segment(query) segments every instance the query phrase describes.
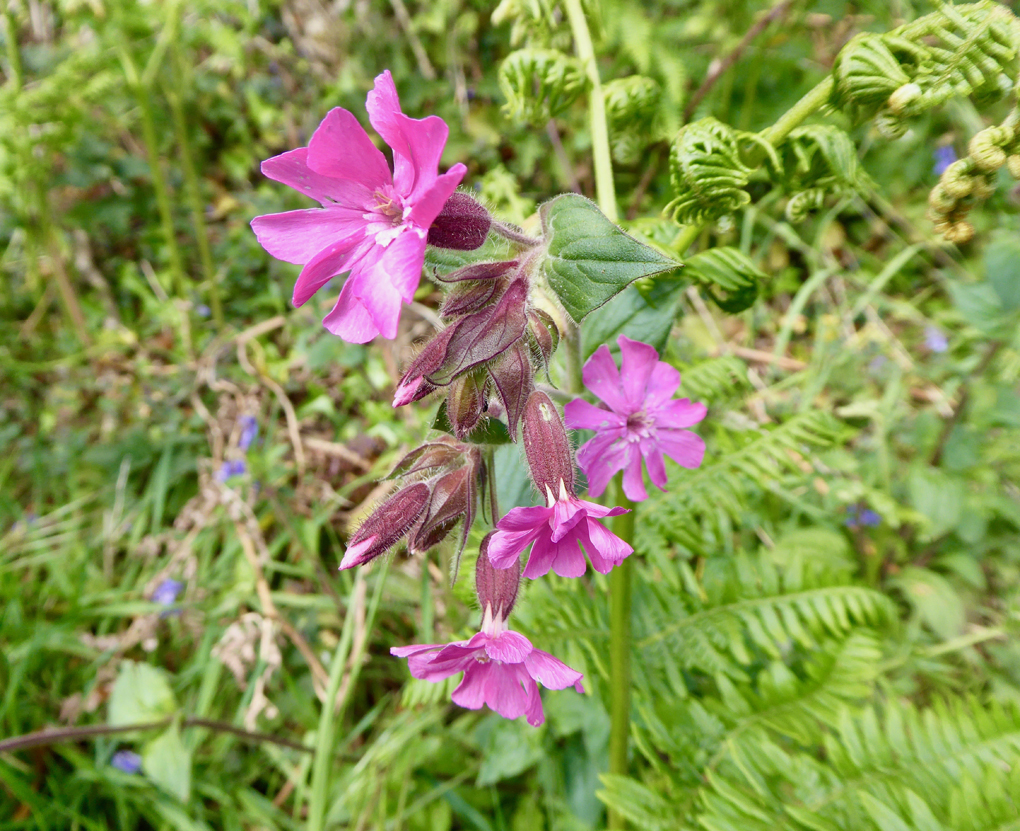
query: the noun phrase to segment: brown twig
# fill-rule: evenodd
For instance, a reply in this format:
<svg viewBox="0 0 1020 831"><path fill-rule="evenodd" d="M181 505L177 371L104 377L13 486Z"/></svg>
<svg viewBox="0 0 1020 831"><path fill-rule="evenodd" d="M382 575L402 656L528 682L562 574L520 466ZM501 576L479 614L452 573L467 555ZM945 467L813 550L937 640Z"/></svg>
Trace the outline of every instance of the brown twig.
<svg viewBox="0 0 1020 831"><path fill-rule="evenodd" d="M683 121L688 122L698 106L722 75L734 64L753 41L774 21L780 19L786 15L795 0L782 0L752 26L734 49L720 60L713 61L708 74L700 86L692 96L684 110Z"/></svg>

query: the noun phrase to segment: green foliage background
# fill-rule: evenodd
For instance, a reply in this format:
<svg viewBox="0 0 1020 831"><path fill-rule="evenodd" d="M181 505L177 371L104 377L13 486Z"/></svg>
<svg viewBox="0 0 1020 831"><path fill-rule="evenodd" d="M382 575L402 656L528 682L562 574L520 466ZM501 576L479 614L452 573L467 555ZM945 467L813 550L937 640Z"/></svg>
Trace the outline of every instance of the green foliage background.
<svg viewBox="0 0 1020 831"><path fill-rule="evenodd" d="M849 38L907 24L940 4L827 0L788 2L698 100L694 91L772 5L746 0L589 3L607 104L620 208L631 234L668 249L678 229L662 210L706 222L682 277L634 286L585 324L586 353L617 331L661 333L667 358L684 372L683 394L708 403L706 462L696 472L670 467L671 489L638 507L632 775L606 777L608 612L603 578L528 584L515 625L540 647L584 672L588 694L546 693L543 729L451 707L448 686L412 682L389 646L461 638L477 623L467 579L450 588L445 547L426 564L397 554L388 567L336 572L350 525L382 495L374 484L425 434L434 412L390 407L393 385L441 296L425 281L397 342L347 346L319 326L328 297L293 311L288 300L297 268L269 258L247 226L252 216L306 206L299 195L260 176L260 160L304 143L329 107L343 106L360 116L372 77L389 67L409 115L440 114L452 129L443 164L467 163L466 181L502 219L535 227L534 207L564 190L594 191L585 91L561 7L549 0L409 2L30 0L4 11L0 139L0 631L0 740L46 728L159 721L159 727L0 753L0 828L302 829L315 790L310 753L274 739L332 754L324 789L328 827L396 829L586 829L602 827L609 803L639 828L987 829L1016 827L1020 813L1020 652L1016 644L1020 558L1020 375L1017 189L1003 168L971 215L976 238L958 249L933 236L925 213L936 147L951 145L961 157L972 135L1009 114L1008 89L988 90L1003 65L923 75L927 58L893 56L925 84L923 98L893 126L878 97L838 84L831 109L787 136L767 163L752 164L739 136L770 127L834 67ZM320 697L340 644L343 705L321 745ZM690 160L705 147L728 148L734 163L713 179ZM530 497L507 449L503 504ZM129 776L109 764L118 747L141 751L146 772ZM148 598L166 577L186 584L172 612ZM246 453L239 448L241 415L257 417L260 437ZM709 209L682 190L685 177L715 190ZM246 473L220 481L223 461L245 459ZM944 44L960 32L953 24L916 42ZM852 522L865 507L881 518L876 526ZM1012 62L977 38L983 57ZM709 121L673 140L687 121Z"/></svg>

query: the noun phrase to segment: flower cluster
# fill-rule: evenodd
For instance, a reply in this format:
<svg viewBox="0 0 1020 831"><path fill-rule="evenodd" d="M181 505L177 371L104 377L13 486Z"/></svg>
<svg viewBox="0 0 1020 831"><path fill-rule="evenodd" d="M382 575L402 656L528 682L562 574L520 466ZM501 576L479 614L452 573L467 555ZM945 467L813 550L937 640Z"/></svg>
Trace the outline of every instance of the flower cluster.
<svg viewBox="0 0 1020 831"><path fill-rule="evenodd" d="M631 545L611 532L601 520L628 512L624 507L606 507L580 498L568 427L596 432L576 455L594 497L600 495L617 470L624 470L624 491L631 501L647 498L642 477L642 459L654 485L666 486L665 455L685 467L698 467L705 449L701 439L686 429L705 417L704 405L672 400L681 378L650 346L621 336L622 376L604 345L584 365L583 381L604 407L578 399L566 405L566 421L535 376L545 373L561 339L560 327L548 312L538 271L549 243L497 221L470 195L454 191L467 170L459 163L440 175L439 160L449 131L437 116L415 121L402 113L392 79L387 71L378 77L366 103L370 122L393 151L393 171L351 112L337 108L327 115L307 146L265 161L264 173L316 199L322 207L258 217L251 223L261 243L274 256L303 266L294 290L294 304L301 305L337 274L346 274L338 300L323 322L328 330L353 343L396 335L402 303L410 301L419 283L427 246L477 252L493 235L503 239L504 259L472 255L460 269L431 275L447 290L439 313L443 326L421 347L396 386L394 408L436 395L446 398L435 426L447 432L406 454L390 476L400 482L350 536L341 569L367 564L404 540L411 555L435 547L459 526L457 564L488 489L495 528L482 540L475 572L482 627L469 640L393 648L415 677L435 682L463 672L452 701L471 710L486 706L509 719L524 715L533 726L544 720L538 686L582 691L580 674L508 628L521 577L536 579L552 571L563 577L580 577L591 567L605 575L633 552ZM491 445L501 430L502 440L522 443L531 478L545 505L514 508L498 519ZM251 418L243 424L240 447L246 451L258 434Z"/></svg>

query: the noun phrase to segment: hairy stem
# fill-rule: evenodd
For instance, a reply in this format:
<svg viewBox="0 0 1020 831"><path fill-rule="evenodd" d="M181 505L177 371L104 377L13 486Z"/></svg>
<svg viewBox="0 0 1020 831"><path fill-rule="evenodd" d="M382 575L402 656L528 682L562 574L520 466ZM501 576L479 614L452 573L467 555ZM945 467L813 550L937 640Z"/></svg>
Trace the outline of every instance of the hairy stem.
<svg viewBox="0 0 1020 831"><path fill-rule="evenodd" d="M630 703L632 639L631 630L632 560L628 557L610 573L610 712L609 773L616 775L626 775L628 771L628 744L630 729ZM614 503L630 510L615 519L613 529L615 534L629 544L633 545L634 527L634 504L624 494L621 481ZM611 808L608 817L608 829L623 829L626 825L625 817Z"/></svg>
<svg viewBox="0 0 1020 831"><path fill-rule="evenodd" d="M602 212L615 224L618 219L607 123L603 94L591 36L580 0L565 0L565 6L573 35L577 55L584 66L591 85L589 100L590 121L597 201Z"/></svg>

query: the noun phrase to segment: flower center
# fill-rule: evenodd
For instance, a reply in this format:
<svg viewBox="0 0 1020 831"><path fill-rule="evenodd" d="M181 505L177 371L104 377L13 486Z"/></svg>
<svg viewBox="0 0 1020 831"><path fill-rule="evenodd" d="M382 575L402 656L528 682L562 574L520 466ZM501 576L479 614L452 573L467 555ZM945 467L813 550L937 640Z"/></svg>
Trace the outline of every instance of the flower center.
<svg viewBox="0 0 1020 831"><path fill-rule="evenodd" d="M383 247L387 246L403 231L410 208L404 205L404 201L394 193L381 189L374 192L374 205L363 214L363 218L366 222L366 230L368 235L374 237L377 244Z"/></svg>
<svg viewBox="0 0 1020 831"><path fill-rule="evenodd" d="M653 422L644 411L629 415L626 423L627 435L627 440L631 442L636 442L652 436Z"/></svg>

